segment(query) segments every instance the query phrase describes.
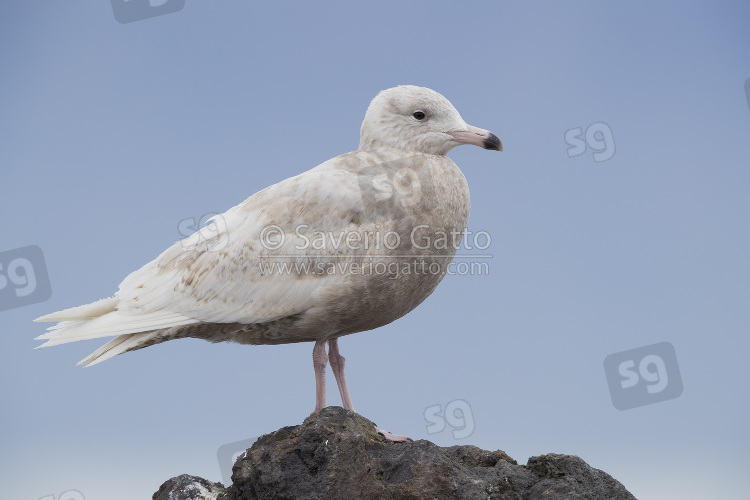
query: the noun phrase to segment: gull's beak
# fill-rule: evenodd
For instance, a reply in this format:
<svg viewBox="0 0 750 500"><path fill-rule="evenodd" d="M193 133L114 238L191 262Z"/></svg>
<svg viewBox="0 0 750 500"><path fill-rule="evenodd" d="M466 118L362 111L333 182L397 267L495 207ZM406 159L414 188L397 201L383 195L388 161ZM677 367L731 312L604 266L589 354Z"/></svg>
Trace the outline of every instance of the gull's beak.
<svg viewBox="0 0 750 500"><path fill-rule="evenodd" d="M498 137L494 134L486 130L467 125L467 130L463 131L458 131L448 132L448 134L452 136L454 141L460 144L469 144L478 146L490 150L503 151L502 144Z"/></svg>

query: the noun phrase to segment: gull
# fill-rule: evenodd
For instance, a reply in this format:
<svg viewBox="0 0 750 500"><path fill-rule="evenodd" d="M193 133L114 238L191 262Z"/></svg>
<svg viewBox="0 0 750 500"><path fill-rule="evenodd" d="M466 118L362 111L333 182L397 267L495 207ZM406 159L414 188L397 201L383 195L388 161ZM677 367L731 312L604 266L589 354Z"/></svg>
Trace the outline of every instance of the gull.
<svg viewBox="0 0 750 500"><path fill-rule="evenodd" d="M36 339L47 340L41 347L110 336L114 338L78 363L91 366L121 354L175 339L190 338L255 345L312 342L316 392L315 414L326 406L325 371L329 361L345 408L354 411L344 373L345 359L339 351L338 337L377 328L400 318L426 299L444 277L466 229L470 208L468 183L458 166L445 155L457 145L468 144L502 152L501 140L489 131L468 125L447 98L428 88L404 85L381 91L369 104L361 127L359 149L331 159L303 173L267 187L218 216L190 236L175 243L155 259L126 277L113 297L43 316L34 321L58 322ZM387 439L404 442L408 438L377 428Z"/></svg>

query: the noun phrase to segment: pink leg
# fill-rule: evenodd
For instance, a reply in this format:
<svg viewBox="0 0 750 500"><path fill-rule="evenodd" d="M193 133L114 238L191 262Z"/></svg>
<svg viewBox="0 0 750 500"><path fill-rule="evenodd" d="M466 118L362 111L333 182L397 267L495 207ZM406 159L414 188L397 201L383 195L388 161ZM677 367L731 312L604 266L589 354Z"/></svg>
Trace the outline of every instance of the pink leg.
<svg viewBox="0 0 750 500"><path fill-rule="evenodd" d="M343 408L349 410L354 411L354 409L349 392L344 373L345 362L345 358L340 354L337 343L337 339L333 339L328 341L329 350L328 351L331 368L337 383L342 400Z"/></svg>
<svg viewBox="0 0 750 500"><path fill-rule="evenodd" d="M313 362L315 374L316 390L316 405L313 413L316 413L326 406L326 395L325 374L325 370L328 359L325 349L325 341L316 341L313 351Z"/></svg>
<svg viewBox="0 0 750 500"><path fill-rule="evenodd" d="M354 409L349 392L344 373L345 362L345 358L340 354L337 343L337 339L332 339L328 341L329 348L328 355L331 367L339 389L344 409L354 411ZM389 432L376 427L376 431L391 441L400 442L404 442L410 440L405 436L393 434ZM315 344L317 349L318 343ZM325 402L325 395L323 401Z"/></svg>

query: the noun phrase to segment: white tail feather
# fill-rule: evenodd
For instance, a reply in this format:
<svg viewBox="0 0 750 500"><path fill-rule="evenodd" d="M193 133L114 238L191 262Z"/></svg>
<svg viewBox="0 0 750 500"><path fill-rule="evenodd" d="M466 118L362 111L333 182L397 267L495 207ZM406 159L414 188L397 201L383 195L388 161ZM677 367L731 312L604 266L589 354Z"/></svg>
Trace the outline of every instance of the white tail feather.
<svg viewBox="0 0 750 500"><path fill-rule="evenodd" d="M91 319L116 310L119 299L115 297L110 297L92 303L63 310L40 317L34 320L36 322L62 322Z"/></svg>
<svg viewBox="0 0 750 500"><path fill-rule="evenodd" d="M143 342L146 342L160 333L157 332L150 332L146 333L121 335L110 341L98 349L88 356L77 363L79 365L92 366L109 359L115 356L123 353L136 347Z"/></svg>
<svg viewBox="0 0 750 500"><path fill-rule="evenodd" d="M47 332L37 337L36 340L48 340L36 348L47 347L81 340L117 336L77 364L91 366L133 349L159 335L158 330L195 323L199 321L177 313L162 310L146 314L126 314L117 310L118 298L112 297L92 303L67 309L40 317L34 321L57 321L58 323L47 328Z"/></svg>
<svg viewBox="0 0 750 500"><path fill-rule="evenodd" d="M198 321L183 315L169 311L162 310L156 312L140 315L133 315L125 314L119 311L113 311L101 316L85 321L72 322L39 336L36 340L48 340L43 344L37 347L46 347L83 340L146 332L197 323Z"/></svg>

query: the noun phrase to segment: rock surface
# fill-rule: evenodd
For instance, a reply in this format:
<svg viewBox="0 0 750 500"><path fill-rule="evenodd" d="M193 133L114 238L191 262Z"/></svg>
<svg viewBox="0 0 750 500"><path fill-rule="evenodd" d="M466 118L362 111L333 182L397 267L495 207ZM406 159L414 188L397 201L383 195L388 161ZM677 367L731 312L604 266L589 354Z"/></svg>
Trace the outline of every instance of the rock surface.
<svg viewBox="0 0 750 500"><path fill-rule="evenodd" d="M152 497L153 500L215 500L219 494L223 493L225 489L221 483L212 483L202 478L184 474L169 480L162 484L158 491Z"/></svg>
<svg viewBox="0 0 750 500"><path fill-rule="evenodd" d="M226 488L197 477L183 475L165 482L153 496L153 500L169 500L342 499L416 499L551 500L587 499L594 500L635 500L624 486L603 471L593 468L576 456L549 454L530 458L526 466L520 465L503 451L486 451L471 445L443 448L425 440L403 443L392 443L376 433L372 422L353 412L337 407L329 407L309 417L299 426L285 427L259 438L248 451L235 462L232 476L233 484Z"/></svg>

